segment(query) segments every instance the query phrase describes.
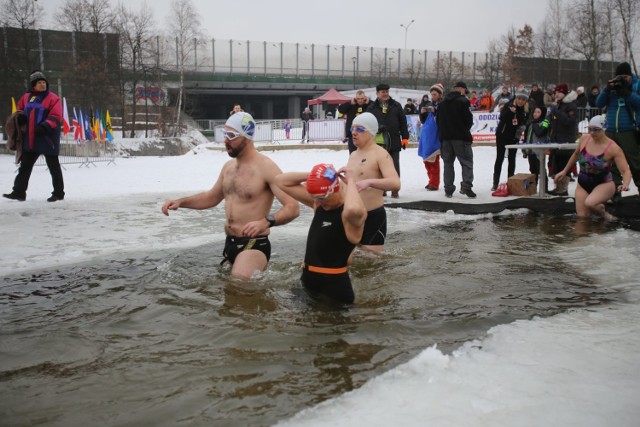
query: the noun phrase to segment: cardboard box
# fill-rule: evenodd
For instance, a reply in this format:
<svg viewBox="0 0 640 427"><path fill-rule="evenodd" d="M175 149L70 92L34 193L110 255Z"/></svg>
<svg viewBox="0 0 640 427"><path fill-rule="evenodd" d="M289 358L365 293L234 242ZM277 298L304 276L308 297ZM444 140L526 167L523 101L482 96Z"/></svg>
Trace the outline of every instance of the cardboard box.
<svg viewBox="0 0 640 427"><path fill-rule="evenodd" d="M515 196L529 196L537 193L537 187L536 178L534 174L526 173L520 173L516 174L509 178L507 184L510 195Z"/></svg>

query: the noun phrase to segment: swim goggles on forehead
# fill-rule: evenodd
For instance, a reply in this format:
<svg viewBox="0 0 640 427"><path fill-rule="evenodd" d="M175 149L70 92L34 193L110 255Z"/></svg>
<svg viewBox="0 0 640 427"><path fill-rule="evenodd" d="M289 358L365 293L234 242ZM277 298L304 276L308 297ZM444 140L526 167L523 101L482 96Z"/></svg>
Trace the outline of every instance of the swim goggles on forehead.
<svg viewBox="0 0 640 427"><path fill-rule="evenodd" d="M223 130L223 136L230 141L231 141L237 138L242 135L238 132L229 130Z"/></svg>
<svg viewBox="0 0 640 427"><path fill-rule="evenodd" d="M359 133L363 133L366 132L367 129L365 127L361 126L352 126L350 129L352 133L355 131Z"/></svg>
<svg viewBox="0 0 640 427"><path fill-rule="evenodd" d="M323 200L332 194L335 190L335 188L338 183L338 179L336 179L336 180L329 188L325 194L310 194L311 197L315 200Z"/></svg>

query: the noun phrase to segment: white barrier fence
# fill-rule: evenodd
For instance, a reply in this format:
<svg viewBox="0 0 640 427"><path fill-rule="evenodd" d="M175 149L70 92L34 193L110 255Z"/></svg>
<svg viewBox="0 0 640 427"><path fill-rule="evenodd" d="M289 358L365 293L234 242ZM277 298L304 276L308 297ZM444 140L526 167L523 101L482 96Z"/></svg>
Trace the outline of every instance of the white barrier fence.
<svg viewBox="0 0 640 427"><path fill-rule="evenodd" d="M283 125L282 121L268 121L266 122L257 122L254 137L254 142L263 142L277 144L283 141L293 141L300 142L302 139L302 127L291 128L288 137ZM308 123L308 138L309 142L334 141L341 141L346 137L345 132L345 120L341 119L332 119L330 120L310 120ZM214 140L217 143L224 143L223 126L216 126Z"/></svg>

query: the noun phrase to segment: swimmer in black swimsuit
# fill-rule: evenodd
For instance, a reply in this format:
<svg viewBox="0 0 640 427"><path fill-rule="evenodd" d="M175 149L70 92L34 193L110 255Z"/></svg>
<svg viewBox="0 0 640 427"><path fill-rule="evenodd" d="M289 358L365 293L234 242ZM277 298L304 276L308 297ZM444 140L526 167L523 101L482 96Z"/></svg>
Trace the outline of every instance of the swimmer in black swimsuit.
<svg viewBox="0 0 640 427"><path fill-rule="evenodd" d="M276 186L275 179L281 172L277 165L268 157L256 150L253 140L256 124L251 115L243 112L237 112L228 119L223 129L225 149L231 158L222 168L217 180L211 189L191 196L166 201L160 210L167 216L171 210L182 208L196 209L200 210L215 207L223 201L226 214L225 233L228 237L226 241L224 255L232 264L230 275L242 279L251 279L257 273L263 271L267 268L270 255L270 244L266 236L270 234L271 227L285 225L299 215L299 203ZM276 197L282 206L278 211L271 212Z"/></svg>
<svg viewBox="0 0 640 427"><path fill-rule="evenodd" d="M268 261L270 260L271 246L268 236L259 236L254 238L248 237L244 237L226 236L225 245L223 252L224 259L221 263L221 265L228 261L233 265L239 253L247 250L257 250L263 253Z"/></svg>
<svg viewBox="0 0 640 427"><path fill-rule="evenodd" d="M320 164L315 166L310 173L302 172L292 172L279 175L276 179L276 184L288 194L297 200L314 209L314 216L309 230L301 280L305 288L314 296L323 296L345 303L352 303L355 298L348 272L348 266L354 249L361 239L367 212L354 180L349 181L350 169L343 169L340 174L330 165Z"/></svg>
<svg viewBox="0 0 640 427"><path fill-rule="evenodd" d="M387 224L386 211L384 206L379 207L379 208L368 211L362 238L360 244L365 246L384 245L387 232Z"/></svg>

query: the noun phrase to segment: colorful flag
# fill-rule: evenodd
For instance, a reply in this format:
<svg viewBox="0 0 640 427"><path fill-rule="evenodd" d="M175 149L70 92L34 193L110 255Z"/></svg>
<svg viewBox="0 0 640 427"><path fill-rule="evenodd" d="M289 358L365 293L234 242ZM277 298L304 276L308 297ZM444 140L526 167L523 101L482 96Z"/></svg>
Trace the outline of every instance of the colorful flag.
<svg viewBox="0 0 640 427"><path fill-rule="evenodd" d="M15 113L17 110L15 101L14 97L11 97L11 104L12 102L11 110L11 114Z"/></svg>
<svg viewBox="0 0 640 427"><path fill-rule="evenodd" d="M103 115L99 115L98 118L99 121L100 137L101 140L104 141L107 139L106 136L106 132L105 119Z"/></svg>
<svg viewBox="0 0 640 427"><path fill-rule="evenodd" d="M82 141L82 126L79 119L78 118L75 107L73 109L73 118L74 116L72 123L74 130L74 140L78 141L78 142Z"/></svg>
<svg viewBox="0 0 640 427"><path fill-rule="evenodd" d="M69 133L71 129L70 126L69 118L68 114L66 98L64 96L63 99L63 127L62 132L63 130L63 135L65 135Z"/></svg>
<svg viewBox="0 0 640 427"><path fill-rule="evenodd" d="M94 137L95 140L100 140L99 119L99 112L97 109L92 119L92 133Z"/></svg>
<svg viewBox="0 0 640 427"><path fill-rule="evenodd" d="M110 115L108 109L106 112L105 123L106 137L109 141L113 141L114 138L113 133Z"/></svg>
<svg viewBox="0 0 640 427"><path fill-rule="evenodd" d="M85 113L83 116L84 135L84 139L90 141L94 139L91 130L91 118L90 113Z"/></svg>
<svg viewBox="0 0 640 427"><path fill-rule="evenodd" d="M79 113L78 118L79 116L79 122L78 120L79 127L78 140L82 142L86 141L86 136L84 130L84 119L83 114L81 109L79 109Z"/></svg>

